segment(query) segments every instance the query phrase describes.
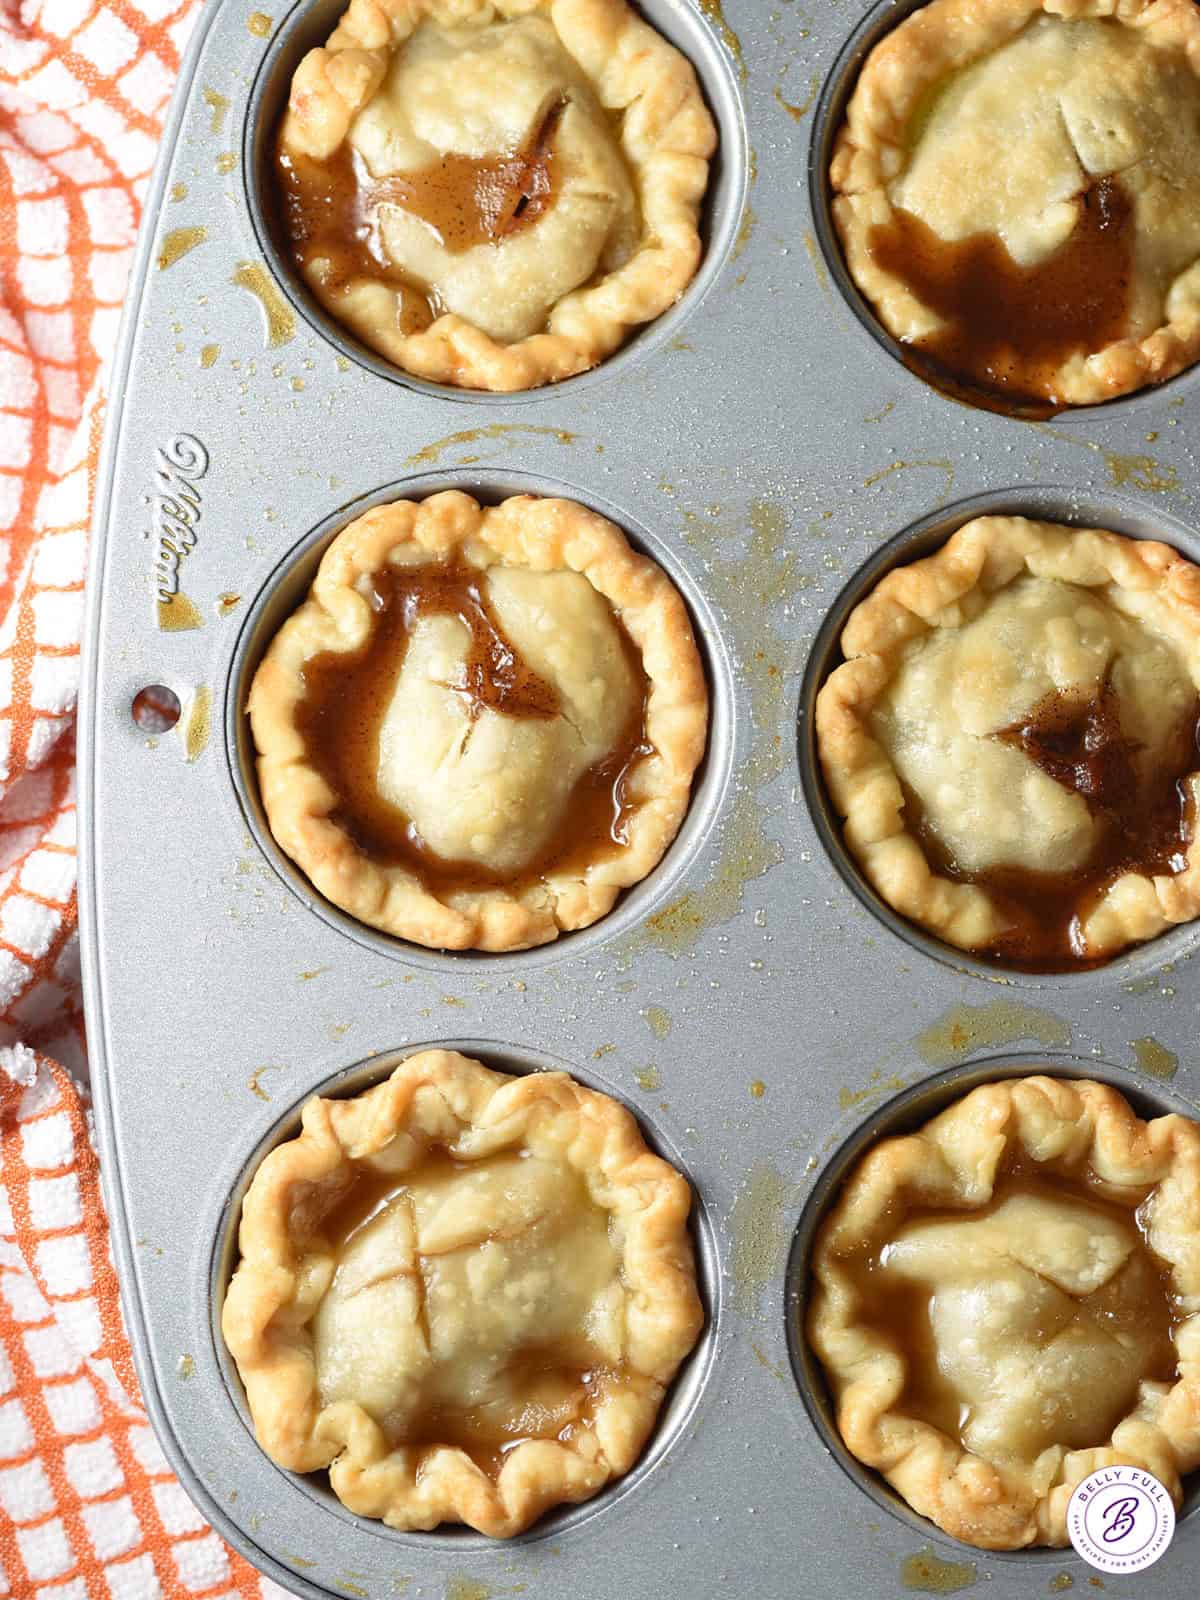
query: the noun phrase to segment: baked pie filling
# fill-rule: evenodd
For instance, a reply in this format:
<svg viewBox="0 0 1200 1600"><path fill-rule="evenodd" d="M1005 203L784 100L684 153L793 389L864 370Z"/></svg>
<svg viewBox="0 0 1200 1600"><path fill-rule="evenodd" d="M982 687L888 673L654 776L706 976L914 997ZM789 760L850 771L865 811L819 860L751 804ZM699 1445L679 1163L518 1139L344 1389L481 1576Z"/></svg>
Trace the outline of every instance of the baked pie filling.
<svg viewBox="0 0 1200 1600"><path fill-rule="evenodd" d="M376 1419L390 1446L420 1450L446 1444L463 1451L483 1472L496 1478L508 1453L526 1438L570 1439L577 1429L593 1428L596 1405L623 1383L618 1256L609 1237L608 1214L593 1202L581 1177L562 1165L524 1152L471 1162L455 1161L444 1148L430 1148L416 1167L401 1174L362 1174L322 1225L336 1262L334 1277L313 1319L313 1349L321 1404L359 1403Z"/></svg>
<svg viewBox="0 0 1200 1600"><path fill-rule="evenodd" d="M906 19L869 54L839 134L831 170L834 216L852 276L918 371L943 389L986 407L1046 415L1065 406L1101 401L1171 376L1200 355L1200 16L1192 0L1100 0L998 0L965 9L955 0L933 0Z"/></svg>
<svg viewBox="0 0 1200 1600"><path fill-rule="evenodd" d="M329 898L376 926L425 943L503 949L537 943L594 920L655 864L680 824L706 735L707 701L702 670L682 602L662 571L631 550L615 526L572 503L518 498L486 511L466 496L452 493L372 511L342 532L325 558L310 599L277 635L254 681L249 701L265 808L276 837Z"/></svg>
<svg viewBox="0 0 1200 1600"><path fill-rule="evenodd" d="M634 764L652 753L645 734L647 683L635 646L585 578L576 573L473 572L461 564L389 569L375 578L369 599L377 620L370 641L352 657L334 650L308 660L296 719L316 768L341 798L335 817L373 862L408 865L417 875L448 890L539 880L547 870L619 850L626 838L628 784ZM604 695L588 694L593 683L542 678L527 661L544 653L535 631L548 614L572 625L578 659L590 675L605 668Z"/></svg>
<svg viewBox="0 0 1200 1600"><path fill-rule="evenodd" d="M1066 1503L1075 1484L1094 1469L1117 1463L1137 1465L1159 1476L1179 1502L1181 1476L1200 1465L1200 1440L1190 1419L1200 1395L1200 1266L1190 1242L1200 1227L1200 1127L1175 1116L1144 1125L1115 1090L1093 1083L1031 1078L986 1086L962 1099L914 1136L884 1140L852 1172L815 1244L808 1332L833 1387L840 1429L851 1452L883 1473L913 1507L959 1538L989 1549L1066 1543Z"/></svg>
<svg viewBox="0 0 1200 1600"><path fill-rule="evenodd" d="M256 1174L244 1204L239 1263L226 1298L222 1328L244 1381L260 1443L279 1464L301 1472L328 1466L336 1493L352 1510L406 1529L457 1519L500 1538L514 1535L559 1501L581 1501L633 1465L653 1425L667 1385L698 1336L701 1320L687 1222L691 1194L683 1177L646 1149L632 1117L614 1102L557 1073L508 1078L450 1051L414 1055L375 1089L346 1102L313 1100L304 1111L302 1136L273 1151Z"/></svg>
<svg viewBox="0 0 1200 1600"><path fill-rule="evenodd" d="M900 1349L907 1367L899 1408L978 1455L1031 1468L1043 1451L1057 1444L1081 1450L1104 1442L1136 1402L1142 1381L1173 1382L1178 1362L1171 1336L1180 1316L1163 1265L1146 1246L1134 1208L1106 1203L1082 1185L1040 1177L1033 1165L1016 1163L998 1172L991 1202L971 1213L914 1209L881 1247L846 1265L861 1297L862 1324Z"/></svg>
<svg viewBox="0 0 1200 1600"><path fill-rule="evenodd" d="M846 822L845 839L875 888L892 907L948 941L1013 966L1049 971L1089 965L1200 912L1200 865L1195 826L1200 767L1200 643L1196 631L1200 571L1163 545L1013 518L988 517L967 524L936 555L890 573L851 615L841 641L846 661L831 674L817 701L818 747L833 801Z"/></svg>
<svg viewBox="0 0 1200 1600"><path fill-rule="evenodd" d="M445 0L355 0L326 46L309 54L298 68L277 140L275 167L280 226L303 276L327 310L377 351L419 376L463 386L503 390L531 387L589 368L675 301L693 275L701 255L697 221L716 135L689 63L619 0L508 0L464 5Z"/></svg>

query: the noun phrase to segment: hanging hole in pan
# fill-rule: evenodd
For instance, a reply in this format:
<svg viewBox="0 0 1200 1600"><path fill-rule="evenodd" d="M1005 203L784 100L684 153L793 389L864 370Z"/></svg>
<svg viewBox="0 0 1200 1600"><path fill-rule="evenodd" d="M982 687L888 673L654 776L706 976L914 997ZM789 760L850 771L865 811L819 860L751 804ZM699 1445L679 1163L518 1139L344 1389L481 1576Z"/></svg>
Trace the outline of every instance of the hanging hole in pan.
<svg viewBox="0 0 1200 1600"><path fill-rule="evenodd" d="M167 686L155 683L147 685L137 691L130 704L130 716L136 727L143 733L155 735L169 731L178 723L182 708L178 695Z"/></svg>

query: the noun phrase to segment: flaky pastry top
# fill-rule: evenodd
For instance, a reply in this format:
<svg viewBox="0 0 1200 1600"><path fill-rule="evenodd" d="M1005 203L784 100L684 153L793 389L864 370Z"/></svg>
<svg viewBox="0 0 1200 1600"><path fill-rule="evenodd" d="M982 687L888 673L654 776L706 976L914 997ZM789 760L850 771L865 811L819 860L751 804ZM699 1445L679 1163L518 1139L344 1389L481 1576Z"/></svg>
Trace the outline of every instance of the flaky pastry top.
<svg viewBox="0 0 1200 1600"><path fill-rule="evenodd" d="M1046 772L1004 734L1052 694L1092 697L1111 684L1138 779L1154 793L1158 757L1200 692L1200 570L1163 543L1012 517L987 516L968 522L931 556L890 571L852 612L841 637L844 662L832 671L817 699L816 722L820 762L850 850L879 894L893 908L961 949L985 949L1004 935L1008 923L994 890L970 877L997 868L1066 875L1082 869L1104 823L1079 793ZM1099 959L1200 913L1200 842L1192 836L1181 871L1120 871L1087 908L1078 931L1081 958ZM964 875L948 877L928 855L912 823L913 804ZM1183 779L1193 803L1200 792L1200 771Z"/></svg>
<svg viewBox="0 0 1200 1600"><path fill-rule="evenodd" d="M1179 1504L1182 1478L1200 1465L1200 1126L1175 1114L1144 1123L1116 1090L1104 1084L1038 1076L988 1084L974 1090L912 1135L883 1139L852 1171L815 1243L806 1332L832 1386L840 1432L853 1455L882 1474L913 1508L953 1536L990 1550L1067 1544L1067 1502L1079 1481L1105 1466L1132 1465L1155 1474ZM942 1380L954 1390L965 1421L957 1438L921 1417L906 1396L913 1349L866 1316L858 1264L869 1257L898 1288L914 1280L930 1291L930 1331ZM1173 1382L1144 1376L1136 1322L1150 1296L1170 1294L1175 1307ZM995 1202L1012 1162L1075 1191ZM1165 1286L1140 1259L1139 1232L1167 1275ZM1090 1215L1089 1195L1107 1199L1109 1217Z"/></svg>
<svg viewBox="0 0 1200 1600"><path fill-rule="evenodd" d="M222 1310L222 1329L244 1384L259 1443L277 1463L295 1472L329 1469L333 1488L350 1510L408 1530L459 1520L500 1539L520 1532L556 1503L581 1501L633 1466L652 1428L667 1385L698 1337L702 1320L687 1222L691 1195L683 1176L647 1149L630 1113L560 1072L507 1077L455 1052L431 1049L408 1058L376 1087L346 1100L311 1099L302 1113L302 1131L264 1159L243 1202L238 1261ZM389 1199L343 1239L337 1224L340 1205L363 1182Z"/></svg>
<svg viewBox="0 0 1200 1600"><path fill-rule="evenodd" d="M325 45L309 53L297 68L281 133L282 153L328 161L346 142L378 183L420 173L444 158L507 156L547 126L556 152L557 190L536 221L466 249L454 250L400 204L384 202L379 213L379 249L414 282L432 291L438 314L427 328L406 326L401 293L384 271L340 283L319 256L304 263L305 277L325 308L369 345L406 370L431 381L503 392L531 388L585 371L673 304L695 274L702 253L697 221L717 136L691 64L623 0L354 0Z"/></svg>
<svg viewBox="0 0 1200 1600"><path fill-rule="evenodd" d="M932 0L901 21L869 54L850 101L832 162L833 213L852 276L894 337L918 342L942 326L938 312L872 254L872 238L903 209L948 243L993 234L1020 268L1040 264L1069 239L1097 183L1115 178L1132 207L1133 250L1124 327L1097 350L1073 350L1049 376L1045 392L1059 404L1090 405L1163 380L1195 361L1200 352L1200 13L1192 0Z"/></svg>
<svg viewBox="0 0 1200 1600"><path fill-rule="evenodd" d="M324 556L309 598L276 634L254 678L249 701L263 802L274 837L325 896L364 922L431 947L507 950L541 944L606 915L623 889L641 880L659 861L682 821L707 735L707 686L685 606L663 570L633 550L614 524L574 502L519 495L491 508L455 490L418 502L400 501L368 511L339 534ZM465 628L452 616L421 617L413 627L378 740L378 788L442 858L464 864L465 880L425 878L408 862L374 859L339 817L339 795L314 764L302 727L306 663L352 658L370 647L377 624L371 596L375 576L454 564L477 576L514 650L557 694L556 714L535 718L469 703ZM537 850L568 821L574 782L606 754L640 696L618 630L631 640L646 681L641 751L622 782L622 844L605 837L584 855L568 852L535 871ZM468 881L471 869L487 869L493 881Z"/></svg>

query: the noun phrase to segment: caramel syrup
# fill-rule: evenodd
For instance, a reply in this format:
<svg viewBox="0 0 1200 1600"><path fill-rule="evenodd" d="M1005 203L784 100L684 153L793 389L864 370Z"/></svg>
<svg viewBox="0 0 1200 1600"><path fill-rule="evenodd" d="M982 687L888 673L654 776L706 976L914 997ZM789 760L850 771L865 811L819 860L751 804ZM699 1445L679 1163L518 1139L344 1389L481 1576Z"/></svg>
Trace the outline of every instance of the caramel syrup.
<svg viewBox="0 0 1200 1600"><path fill-rule="evenodd" d="M587 1342L582 1329L572 1351L549 1344L524 1348L513 1353L504 1370L507 1391L518 1399L517 1405L483 1403L465 1408L445 1404L424 1410L416 1426L391 1443L421 1451L447 1446L462 1449L481 1470L495 1480L511 1450L527 1440L553 1438L565 1443L592 1426L597 1405L613 1390L628 1382L628 1375L596 1365L580 1366L580 1345ZM339 1254L358 1231L395 1204L408 1204L412 1188L424 1182L441 1182L477 1167L478 1163L456 1160L443 1146L430 1147L419 1162L402 1176L359 1169L346 1189L319 1221L313 1219L314 1228ZM417 1273L422 1274L422 1257L417 1257Z"/></svg>
<svg viewBox="0 0 1200 1600"><path fill-rule="evenodd" d="M1144 1377L1171 1384L1178 1376L1178 1355L1173 1338L1185 1315L1173 1286L1170 1267L1150 1248L1142 1209L1150 1190L1131 1192L1112 1189L1090 1173L1070 1177L1020 1155L1010 1158L998 1174L992 1200L985 1206L942 1211L899 1202L889 1232L892 1239L909 1220L934 1223L987 1218L1014 1195L1069 1200L1138 1230L1138 1243L1129 1260L1110 1283L1086 1298L1089 1315L1116 1335L1132 1335L1151 1353ZM885 1268L883 1249L844 1261L859 1297L858 1318L901 1352L906 1362L905 1385L896 1408L929 1424L962 1444L971 1410L941 1373L930 1313L933 1290L930 1285L902 1280ZM1081 1395L1079 1412L1064 1412L1061 1420L1068 1434L1060 1442L1081 1449L1102 1444L1121 1413L1098 1418L1094 1394ZM1131 1273L1135 1277L1122 1294L1121 1280ZM1113 1402L1124 1408L1122 1396Z"/></svg>
<svg viewBox="0 0 1200 1600"><path fill-rule="evenodd" d="M531 670L504 636L487 603L484 573L465 565L393 566L375 575L370 601L377 621L365 645L355 652L330 651L311 658L304 666L305 695L297 709L297 722L311 762L339 798L331 819L348 833L360 851L381 866L406 866L434 892L444 894L502 884L515 889L535 883L552 870L567 871L625 847L632 806L628 785L638 763L654 751L644 731L649 687L638 649L614 616L624 655L641 691L613 750L579 778L565 806L562 821L535 858L517 874L496 873L477 863L447 860L430 849L408 817L384 798L378 788L379 736L414 626L421 617L442 614L456 617L470 632L463 684L452 687L466 702L472 722L486 709L510 717L551 719L561 712L558 690Z"/></svg>
<svg viewBox="0 0 1200 1600"><path fill-rule="evenodd" d="M479 158L450 153L423 169L376 180L347 139L325 161L286 152L277 138L275 160L279 225L300 267L319 257L328 263L324 286L331 295L344 292L355 279L382 280L401 292L400 327L405 334L425 329L443 310L434 291L394 265L381 238L380 206L399 206L425 222L448 251L457 254L483 244L496 244L534 223L552 206L560 183L560 158L554 141L566 102L556 102L516 150Z"/></svg>
<svg viewBox="0 0 1200 1600"><path fill-rule="evenodd" d="M997 234L983 232L954 243L944 241L917 216L897 208L891 220L872 229L868 247L875 264L904 283L916 298L944 320L940 330L905 345L911 366L922 377L955 397L990 410L1032 417L1048 417L1067 404L1054 386L1059 367L1074 353L1090 354L1125 335L1130 298L1134 245L1132 206L1116 176L1096 179L1083 194L1079 218L1070 237L1046 259L1031 267L1018 266Z"/></svg>
<svg viewBox="0 0 1200 1600"><path fill-rule="evenodd" d="M595 1410L608 1393L622 1384L621 1376L598 1367L585 1371L561 1365L552 1348L527 1348L507 1363L506 1378L523 1402L516 1416L484 1405L468 1408L438 1407L423 1413L420 1426L395 1443L422 1451L446 1445L463 1450L480 1469L494 1480L499 1475L508 1454L522 1443L547 1438L567 1443L593 1427Z"/></svg>
<svg viewBox="0 0 1200 1600"><path fill-rule="evenodd" d="M1134 756L1140 746L1123 735L1119 701L1108 675L1095 699L1053 690L1036 704L1025 721L998 731L995 737L1020 749L1057 783L1080 794L1093 812L1107 811L1128 818L1136 802L1138 785Z"/></svg>
<svg viewBox="0 0 1200 1600"><path fill-rule="evenodd" d="M919 798L905 787L905 814L933 869L943 877L984 886L1010 926L995 942L979 951L1011 967L1038 972L1078 970L1101 964L1083 953L1082 925L1107 888L1125 871L1152 876L1182 872L1196 821L1183 779L1195 770L1200 749L1200 700L1181 720L1157 768L1140 782L1134 760L1138 746L1122 731L1118 696L1107 679L1095 698L1055 691L1042 698L1023 721L992 736L1021 750L1059 784L1080 794L1103 826L1090 860L1062 875L1001 866L977 873L964 870L924 819Z"/></svg>

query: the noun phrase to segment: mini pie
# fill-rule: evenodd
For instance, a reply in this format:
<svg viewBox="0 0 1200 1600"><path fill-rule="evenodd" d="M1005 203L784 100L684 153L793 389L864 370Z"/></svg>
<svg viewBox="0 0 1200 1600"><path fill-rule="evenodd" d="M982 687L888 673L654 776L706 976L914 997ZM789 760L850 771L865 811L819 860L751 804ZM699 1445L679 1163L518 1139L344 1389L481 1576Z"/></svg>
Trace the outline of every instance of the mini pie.
<svg viewBox="0 0 1200 1600"><path fill-rule="evenodd" d="M717 136L690 63L622 0L354 0L325 46L310 52L297 68L279 135L276 167L283 227L304 278L325 309L370 347L413 374L432 381L500 392L532 388L591 368L675 302L695 274L702 252L697 223Z"/></svg>
<svg viewBox="0 0 1200 1600"><path fill-rule="evenodd" d="M838 136L830 172L834 215L849 271L887 329L911 350L916 368L940 381L1048 409L1103 401L1171 377L1200 355L1200 11L1192 0L931 0L889 33L867 57Z"/></svg>
<svg viewBox="0 0 1200 1600"><path fill-rule="evenodd" d="M707 686L684 603L660 567L634 552L613 523L571 501L519 496L487 509L461 492L375 507L345 528L325 553L308 599L275 635L253 680L249 702L262 800L273 835L321 893L364 923L432 947L502 951L537 945L594 922L655 866L680 827L707 734Z"/></svg>
<svg viewBox="0 0 1200 1600"><path fill-rule="evenodd" d="M880 1472L912 1508L955 1537L989 1550L1067 1544L1066 1509L1073 1488L1091 1472L1122 1463L1150 1471L1180 1503L1182 1476L1200 1467L1200 1126L1175 1114L1142 1123L1119 1093L1102 1083L1033 1077L983 1085L910 1136L884 1139L853 1170L818 1235L813 1253L807 1335L831 1385L841 1435L854 1457Z"/></svg>
<svg viewBox="0 0 1200 1600"><path fill-rule="evenodd" d="M630 1113L560 1072L508 1077L454 1052L431 1050L409 1057L381 1085L347 1100L310 1099L303 1110L301 1135L276 1148L258 1168L242 1206L239 1261L223 1304L222 1332L243 1381L259 1442L274 1461L294 1472L328 1469L334 1491L350 1510L400 1529L428 1529L455 1520L496 1538L513 1537L557 1503L583 1501L632 1467L653 1427L667 1386L698 1338L703 1320L687 1223L692 1193L683 1176L648 1150Z"/></svg>
<svg viewBox="0 0 1200 1600"><path fill-rule="evenodd" d="M841 641L845 661L830 674L816 701L817 742L830 797L845 822L845 841L872 886L893 909L950 943L1015 965L1047 970L1094 963L1200 913L1200 848L1194 823L1200 790L1200 570L1162 543L994 515L969 522L932 556L890 572L850 614Z"/></svg>

